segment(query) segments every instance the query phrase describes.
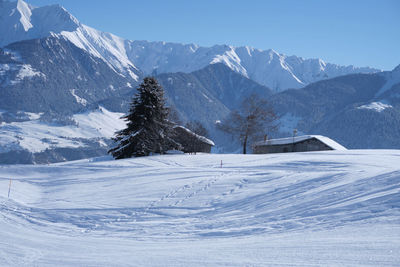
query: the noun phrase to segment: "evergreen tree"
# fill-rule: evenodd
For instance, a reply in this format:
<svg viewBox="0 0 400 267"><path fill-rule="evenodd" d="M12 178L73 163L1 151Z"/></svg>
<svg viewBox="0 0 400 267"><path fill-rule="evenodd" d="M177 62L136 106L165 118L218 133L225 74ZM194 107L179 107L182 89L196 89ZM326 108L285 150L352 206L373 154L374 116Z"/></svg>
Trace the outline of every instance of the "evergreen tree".
<svg viewBox="0 0 400 267"><path fill-rule="evenodd" d="M152 77L146 77L137 89L137 93L133 98L128 115L121 117L127 121L127 128L117 132L113 140L118 144L107 152L112 154L115 159L129 158L133 156L146 156L152 153L158 153L163 154L166 150L178 148L179 146L172 138L172 123L168 121L168 109L165 105L164 94L163 88L159 85L156 79Z"/></svg>

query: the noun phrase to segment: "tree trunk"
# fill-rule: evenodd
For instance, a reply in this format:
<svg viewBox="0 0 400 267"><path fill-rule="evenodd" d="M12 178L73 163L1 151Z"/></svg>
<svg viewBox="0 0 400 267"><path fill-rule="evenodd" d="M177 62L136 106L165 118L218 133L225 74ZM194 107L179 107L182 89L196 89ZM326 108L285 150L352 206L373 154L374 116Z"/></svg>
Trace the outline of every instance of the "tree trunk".
<svg viewBox="0 0 400 267"><path fill-rule="evenodd" d="M248 135L246 134L244 139L243 148L243 154L246 154L247 143Z"/></svg>

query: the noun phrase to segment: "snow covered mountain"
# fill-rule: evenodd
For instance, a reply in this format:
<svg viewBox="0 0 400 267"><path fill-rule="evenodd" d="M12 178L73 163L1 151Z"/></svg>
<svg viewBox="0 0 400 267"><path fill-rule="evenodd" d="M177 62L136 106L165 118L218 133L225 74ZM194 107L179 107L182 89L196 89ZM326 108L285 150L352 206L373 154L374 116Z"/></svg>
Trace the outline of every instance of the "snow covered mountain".
<svg viewBox="0 0 400 267"><path fill-rule="evenodd" d="M232 110L238 107L246 96L253 94L265 97L272 95L272 90L253 81L233 71L224 64L219 63L206 66L205 68L189 73L166 73L156 76L166 93L168 104L176 108L179 114L184 121L189 121L195 119L202 122L208 129L212 129L216 120L221 120Z"/></svg>
<svg viewBox="0 0 400 267"><path fill-rule="evenodd" d="M130 97L136 82L131 76L123 76L119 73L114 71L106 62L79 48L62 36L55 36L39 39L27 40L13 43L0 50L0 109L12 112L20 111L65 114L72 114L94 106L103 101L109 102L118 97L126 100L126 93ZM118 105L114 105L114 110L121 111L124 104L122 100Z"/></svg>
<svg viewBox="0 0 400 267"><path fill-rule="evenodd" d="M0 81L3 89L0 93L0 163L40 163L55 162L104 155L107 150L114 132L125 127L125 122L119 119L128 106L135 89L126 85L129 80L116 76L103 61L95 59L88 53L72 45L69 41L51 37L45 39L22 41L8 46L10 52L0 55L0 62L9 62L4 64L18 71L4 71L11 80ZM215 129L215 122L222 119L241 102L242 98L251 93L266 96L272 95L271 90L233 71L223 64L212 64L201 70L190 73L171 73L161 74L156 77L165 89L168 105L175 108L183 123L193 120L201 121L209 130L214 138L218 134ZM27 64L12 63L13 53L18 53L23 58L35 51L42 56L25 59ZM57 55L52 61L60 67L54 71L47 70L53 65L40 64L40 61L49 62L48 54ZM18 78L22 71L29 67L32 75ZM46 77L34 76L33 73L47 73ZM61 77L57 76L60 71L65 74ZM26 48L35 47L32 51ZM222 135L221 140L227 139Z"/></svg>
<svg viewBox="0 0 400 267"><path fill-rule="evenodd" d="M348 148L400 148L400 141L398 137L400 133L400 65L391 71L373 74L355 74L337 77L311 84L300 90L287 90L275 95L271 99L274 103L276 111L282 115L281 124L285 126L280 130L289 136L295 128L304 133L309 133L326 135L336 140Z"/></svg>
<svg viewBox="0 0 400 267"><path fill-rule="evenodd" d="M134 41L129 43L128 54L136 66L138 66L144 73L185 72L191 72L202 68L209 64L222 63L230 68L246 77L270 88L277 92L285 90L289 88L300 88L317 81L351 73L371 73L379 71L372 68L359 68L352 66L341 66L324 62L320 59L306 59L295 56L287 56L270 49L265 51L248 47L236 47L225 45L218 45L211 47L202 47L192 44L188 45L160 42Z"/></svg>
<svg viewBox="0 0 400 267"><path fill-rule="evenodd" d="M79 21L70 14L62 7L58 5L39 7L34 7L23 1L10 2L6 0L0 0L0 47L17 41L47 37L54 33L60 33L63 31L76 31L80 26Z"/></svg>
<svg viewBox="0 0 400 267"><path fill-rule="evenodd" d="M233 144L236 140L219 135L221 132L216 131L214 122L221 119L232 110L237 108L242 99L249 93L254 93L269 100L280 117L280 131L276 133L269 133L279 137L292 136L294 128L305 134L318 134L328 136L349 148L400 148L400 85L400 66L391 71L371 74L351 74L317 82L300 89L291 89L278 93L273 94L271 90L235 73L223 64L213 64L201 70L190 73L161 74L157 77L163 85L170 102L182 113L184 119L200 120L212 133L217 145L222 147L221 151L235 151L229 149L229 144ZM180 101L181 97L186 101Z"/></svg>
<svg viewBox="0 0 400 267"><path fill-rule="evenodd" d="M141 73L148 74L171 72L190 72L201 69L210 64L223 63L233 70L276 91L280 91L290 88L300 88L312 82L347 74L360 72L367 73L380 71L372 68L359 68L352 66L343 66L327 63L319 59L306 59L295 56L286 56L271 50L264 51L248 47L236 47L225 45L218 45L211 47L202 47L192 44L186 45L182 44L159 42L135 41L125 40L112 34L99 31L82 24L62 7L58 6L34 7L21 0L14 2L0 0L0 47L16 41L53 36L63 36L80 48L104 60L114 69L124 75L129 76L137 80Z"/></svg>
<svg viewBox="0 0 400 267"><path fill-rule="evenodd" d="M0 5L0 115L0 163L41 163L75 159L105 154L110 136L94 126L111 117L117 120L121 113L125 112L137 84L145 74L155 74L165 88L169 105L174 106L184 121L198 120L206 126L219 146L235 143L215 130L215 123L237 107L243 98L250 93L256 93L273 101L282 119L282 132L286 135L296 128L307 134L322 134L332 137L350 148L378 147L387 148L399 147L396 136L399 123L396 106L398 102L399 67L391 72L381 72L374 74L357 74L328 79L333 76L361 71L370 72L376 70L343 67L317 60L284 56L272 50L263 51L247 47L235 47L224 45L208 47L159 42L129 41L110 34L98 31L82 24L61 6L34 7L21 0L13 2L1 0ZM378 127L378 121L386 122L375 135L371 132L363 138L347 133L341 127L357 132L369 127ZM97 122L85 123L75 118L98 113L99 109L104 109L103 115L91 116ZM113 130L124 126L119 120ZM308 84L304 89L283 90L289 88L297 88ZM90 129L87 138L83 137L86 129ZM32 135L26 128L38 133ZM53 129L47 133L43 127ZM284 90L277 94L272 92Z"/></svg>
<svg viewBox="0 0 400 267"><path fill-rule="evenodd" d="M244 97L251 92L270 99L281 118L280 137L291 136L293 129L297 128L301 133L326 135L349 148L399 148L400 122L400 86L398 68L392 71L375 74L352 74L314 83L302 89L287 90L278 94L272 94L271 90L233 71L223 64L212 64L203 69L190 73L167 73L156 76L164 87L169 105L175 108L183 121L198 120L207 127L217 145L219 151L236 151L235 140L227 137L215 129L215 122L224 118L231 110L236 108ZM0 163L45 163L77 159L105 154L113 132L124 127L125 123L118 119L125 110L131 96L133 88L126 88L126 94L117 94L121 89L115 90L115 95L103 95L107 88L92 93L101 99L95 99L83 89L86 83L77 83L76 91L68 91L64 97L60 91L57 97L48 98L44 104L47 109L39 110L34 104L30 112L0 110ZM40 77L22 82L33 92L41 86ZM69 114L61 115L56 112L46 112L46 110L54 110L53 106L62 106L65 111L69 110ZM12 97L0 97L6 102L16 106L22 101ZM35 99L35 94L31 94L27 99ZM36 65L32 63L32 68L39 72L43 69L36 70ZM388 84L393 86L381 92ZM39 98L33 103L41 103ZM66 81L72 80L67 76ZM123 103L125 108L120 108Z"/></svg>
<svg viewBox="0 0 400 267"><path fill-rule="evenodd" d="M124 40L112 34L101 32L82 24L64 8L58 5L39 7L35 7L28 4L22 0L15 2L9 2L5 0L0 0L0 47L19 41L54 36L64 36L78 47L105 61L117 72L132 77L133 79L138 80L140 72L127 57L124 46Z"/></svg>

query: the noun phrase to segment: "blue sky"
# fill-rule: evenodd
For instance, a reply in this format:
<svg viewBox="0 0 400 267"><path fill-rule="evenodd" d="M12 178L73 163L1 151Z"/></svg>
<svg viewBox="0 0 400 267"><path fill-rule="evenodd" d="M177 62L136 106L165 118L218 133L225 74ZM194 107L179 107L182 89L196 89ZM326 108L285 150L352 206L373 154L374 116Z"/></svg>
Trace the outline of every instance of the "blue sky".
<svg viewBox="0 0 400 267"><path fill-rule="evenodd" d="M261 49L272 49L284 54L301 56L307 58L321 58L328 62L346 65L369 66L389 70L400 64L400 0L279 0L274 1L260 0L200 0L196 1L184 0L107 0L27 0L28 3L38 6L53 4L61 4L83 23L100 30L110 32L127 39L136 40L162 41L186 43L194 43L204 46L211 46L215 44L228 44L238 46L247 45Z"/></svg>

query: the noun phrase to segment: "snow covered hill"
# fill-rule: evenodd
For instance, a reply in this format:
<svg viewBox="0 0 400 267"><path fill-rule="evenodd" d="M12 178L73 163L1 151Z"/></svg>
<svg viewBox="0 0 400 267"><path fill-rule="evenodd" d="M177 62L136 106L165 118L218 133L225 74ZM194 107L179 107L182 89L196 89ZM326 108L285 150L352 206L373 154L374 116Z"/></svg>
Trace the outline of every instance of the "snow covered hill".
<svg viewBox="0 0 400 267"><path fill-rule="evenodd" d="M265 155L178 155L156 156L114 161L106 157L42 166L0 166L0 266L119 266L123 265L174 266L344 266L398 266L400 259L400 187L399 150L378 150L350 151L320 152ZM7 197L11 177L10 198Z"/></svg>
<svg viewBox="0 0 400 267"><path fill-rule="evenodd" d="M99 156L106 154L111 143L111 139L116 131L122 129L126 126L125 121L119 118L124 114L115 112L111 112L101 106L96 109L76 114L61 121L56 119L44 120L44 113L26 113L20 114L22 121L0 122L0 164L41 164Z"/></svg>
<svg viewBox="0 0 400 267"><path fill-rule="evenodd" d="M57 5L42 7L34 7L21 0L14 2L0 0L0 48L13 42L50 36L63 36L80 48L104 60L114 69L124 75L137 80L143 72L145 74L173 72L190 72L201 69L210 64L223 63L233 70L251 79L276 91L280 91L290 88L300 88L310 83L321 80L351 73L372 73L380 70L367 67L363 68L326 63L320 59L306 59L295 56L287 56L271 50L265 51L248 47L235 47L227 45L216 45L212 47L200 47L194 44L186 44L158 42L136 41L125 40L110 33L105 33L82 24L62 7Z"/></svg>

